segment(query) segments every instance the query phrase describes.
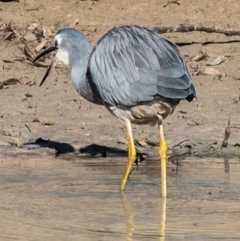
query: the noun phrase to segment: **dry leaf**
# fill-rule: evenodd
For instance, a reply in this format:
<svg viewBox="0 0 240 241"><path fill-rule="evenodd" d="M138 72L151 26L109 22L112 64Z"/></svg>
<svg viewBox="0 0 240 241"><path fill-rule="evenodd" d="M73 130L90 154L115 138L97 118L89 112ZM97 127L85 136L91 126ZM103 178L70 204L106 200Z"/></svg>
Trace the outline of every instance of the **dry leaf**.
<svg viewBox="0 0 240 241"><path fill-rule="evenodd" d="M20 79L14 78L10 78L10 79L3 81L3 85L10 85L23 84L23 83Z"/></svg>
<svg viewBox="0 0 240 241"><path fill-rule="evenodd" d="M34 33L33 35L33 33L29 31L25 31L24 34L24 39L27 41L33 41L37 39L35 35Z"/></svg>
<svg viewBox="0 0 240 241"><path fill-rule="evenodd" d="M28 98L33 96L32 95L27 93L27 94L24 95Z"/></svg>
<svg viewBox="0 0 240 241"><path fill-rule="evenodd" d="M40 52L42 48L46 45L47 41L46 39L42 39L41 43L35 48L36 53L37 52Z"/></svg>
<svg viewBox="0 0 240 241"><path fill-rule="evenodd" d="M38 67L48 67L50 65L42 63L38 62L34 62L34 65Z"/></svg>
<svg viewBox="0 0 240 241"><path fill-rule="evenodd" d="M148 139L147 137L146 139L146 143L151 146L157 146L160 144L158 143L157 143Z"/></svg>
<svg viewBox="0 0 240 241"><path fill-rule="evenodd" d="M202 71L200 72L207 75L221 75L221 72L219 70L212 68L208 67L206 68Z"/></svg>
<svg viewBox="0 0 240 241"><path fill-rule="evenodd" d="M10 32L8 33L4 36L3 41L8 40L6 39L10 39L10 38L13 34L13 32Z"/></svg>
<svg viewBox="0 0 240 241"><path fill-rule="evenodd" d="M200 53L192 58L191 57L191 61L200 61L205 58L206 58L206 54L205 54L201 52Z"/></svg>
<svg viewBox="0 0 240 241"><path fill-rule="evenodd" d="M33 61L36 56L34 53L33 49L32 51L25 43L24 52L25 56L26 54L27 59L31 61L32 63ZM41 59L35 62L34 63L35 66L40 67L46 67L49 65L47 64L42 63L38 62L42 60Z"/></svg>
<svg viewBox="0 0 240 241"><path fill-rule="evenodd" d="M22 148L23 146L22 136L20 130L18 134L17 146L18 148Z"/></svg>
<svg viewBox="0 0 240 241"><path fill-rule="evenodd" d="M71 18L72 17L72 13L71 15L70 13L66 15L66 18Z"/></svg>
<svg viewBox="0 0 240 241"><path fill-rule="evenodd" d="M12 31L16 37L17 37L21 38L21 34L16 30L12 29Z"/></svg>
<svg viewBox="0 0 240 241"><path fill-rule="evenodd" d="M55 121L51 120L43 119L42 121L42 125L54 125L55 123Z"/></svg>
<svg viewBox="0 0 240 241"><path fill-rule="evenodd" d="M15 63L15 61L14 61L3 59L4 60L0 60L0 62L3 66L4 63Z"/></svg>
<svg viewBox="0 0 240 241"><path fill-rule="evenodd" d="M36 57L35 56L32 50L25 44L24 51L24 53L29 60L32 61L34 61L32 60Z"/></svg>
<svg viewBox="0 0 240 241"><path fill-rule="evenodd" d="M138 145L143 146L141 147L145 147L149 144L146 142L146 138L142 137L140 137L137 141Z"/></svg>
<svg viewBox="0 0 240 241"><path fill-rule="evenodd" d="M128 141L124 138L120 136L118 136L118 138L117 143L121 144L125 144L128 145Z"/></svg>
<svg viewBox="0 0 240 241"><path fill-rule="evenodd" d="M38 27L38 24L36 23L32 23L28 28L27 30L32 32L34 30Z"/></svg>
<svg viewBox="0 0 240 241"><path fill-rule="evenodd" d="M180 5L179 0L171 0L173 1L168 1L164 6L163 4L163 8L164 8L170 4L175 4Z"/></svg>
<svg viewBox="0 0 240 241"><path fill-rule="evenodd" d="M32 86L36 85L36 81L32 80L34 81L29 81L24 85Z"/></svg>
<svg viewBox="0 0 240 241"><path fill-rule="evenodd" d="M44 35L45 39L49 39L49 38L52 34L49 28L45 26L43 26L43 37Z"/></svg>
<svg viewBox="0 0 240 241"><path fill-rule="evenodd" d="M227 57L224 55L220 56L219 56L212 61L208 64L207 65L211 66L218 65L225 61L228 57Z"/></svg>
<svg viewBox="0 0 240 241"><path fill-rule="evenodd" d="M6 23L6 28L4 28L8 31L12 31L11 20L7 25Z"/></svg>
<svg viewBox="0 0 240 241"><path fill-rule="evenodd" d="M33 117L33 122L40 122L40 121L36 113L35 113Z"/></svg>
<svg viewBox="0 0 240 241"><path fill-rule="evenodd" d="M222 147L227 147L228 145L228 140L230 136L230 120L229 118L227 125L225 129L224 139L222 143Z"/></svg>
<svg viewBox="0 0 240 241"><path fill-rule="evenodd" d="M22 99L21 97L21 101L26 101L27 99L27 97L25 95Z"/></svg>

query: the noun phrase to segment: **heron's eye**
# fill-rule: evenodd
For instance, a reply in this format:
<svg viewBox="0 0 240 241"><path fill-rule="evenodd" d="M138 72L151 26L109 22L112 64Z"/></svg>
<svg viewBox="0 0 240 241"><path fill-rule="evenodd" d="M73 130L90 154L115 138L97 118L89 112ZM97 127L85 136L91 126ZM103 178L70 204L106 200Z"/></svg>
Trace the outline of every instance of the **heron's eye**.
<svg viewBox="0 0 240 241"><path fill-rule="evenodd" d="M56 48L57 46L58 48L58 41L56 39L54 44Z"/></svg>

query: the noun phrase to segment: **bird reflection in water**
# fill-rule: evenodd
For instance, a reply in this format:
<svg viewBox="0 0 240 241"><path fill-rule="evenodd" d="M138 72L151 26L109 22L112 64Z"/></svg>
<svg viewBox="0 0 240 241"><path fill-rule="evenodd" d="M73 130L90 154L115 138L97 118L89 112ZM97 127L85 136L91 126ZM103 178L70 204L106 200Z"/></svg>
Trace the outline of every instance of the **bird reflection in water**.
<svg viewBox="0 0 240 241"><path fill-rule="evenodd" d="M124 212L126 219L127 228L126 232L127 236L127 241L134 241L134 233L135 229L134 218L134 214L131 208L130 203L129 201L128 203L127 195L123 192L125 191L121 191L122 205L123 203ZM163 197L161 201L160 214L160 218L159 237L159 241L165 241L166 220L166 207L167 199Z"/></svg>

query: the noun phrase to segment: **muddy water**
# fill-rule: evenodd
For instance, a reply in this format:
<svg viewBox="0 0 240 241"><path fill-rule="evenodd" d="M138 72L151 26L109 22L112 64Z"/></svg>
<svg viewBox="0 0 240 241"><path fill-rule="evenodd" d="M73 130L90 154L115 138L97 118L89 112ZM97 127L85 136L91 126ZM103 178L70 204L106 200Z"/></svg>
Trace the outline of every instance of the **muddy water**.
<svg viewBox="0 0 240 241"><path fill-rule="evenodd" d="M1 194L0 205L0 240L116 240L233 240L240 239L240 164L238 160L208 159L189 159L182 161L180 167L168 162L168 192L169 196L166 201L160 198L160 189L159 164L158 160L147 160L140 165L138 170L132 173L125 193L120 193L118 187L124 170L125 158L89 158L81 159L77 157L70 156L63 158L50 158L46 156L36 159L27 157L7 158L0 158L0 190Z"/></svg>

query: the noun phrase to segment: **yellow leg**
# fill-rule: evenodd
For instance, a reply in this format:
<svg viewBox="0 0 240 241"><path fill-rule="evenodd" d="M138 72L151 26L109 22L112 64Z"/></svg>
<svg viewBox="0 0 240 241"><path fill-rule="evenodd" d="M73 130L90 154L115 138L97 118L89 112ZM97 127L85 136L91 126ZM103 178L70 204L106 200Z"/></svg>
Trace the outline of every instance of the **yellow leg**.
<svg viewBox="0 0 240 241"><path fill-rule="evenodd" d="M132 133L131 123L127 118L126 123L126 127L128 139L128 162L126 168L121 184L120 189L123 190L125 189L125 186L131 170L133 164L136 158L136 147L135 149Z"/></svg>
<svg viewBox="0 0 240 241"><path fill-rule="evenodd" d="M167 197L166 177L166 165L167 159L166 161L167 151L168 149L167 144L164 137L163 126L161 121L159 124L160 143L159 152L161 164L161 172L162 190L162 197Z"/></svg>

